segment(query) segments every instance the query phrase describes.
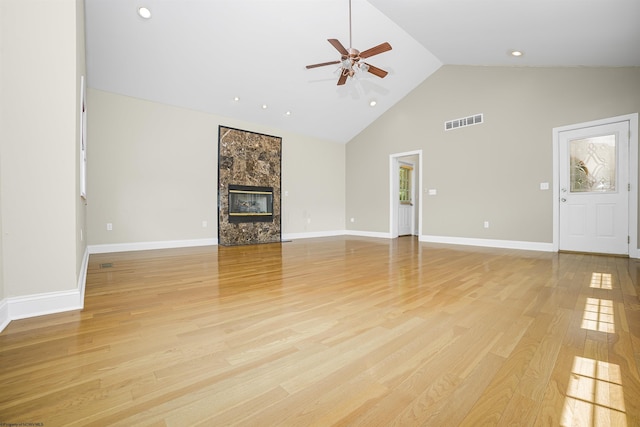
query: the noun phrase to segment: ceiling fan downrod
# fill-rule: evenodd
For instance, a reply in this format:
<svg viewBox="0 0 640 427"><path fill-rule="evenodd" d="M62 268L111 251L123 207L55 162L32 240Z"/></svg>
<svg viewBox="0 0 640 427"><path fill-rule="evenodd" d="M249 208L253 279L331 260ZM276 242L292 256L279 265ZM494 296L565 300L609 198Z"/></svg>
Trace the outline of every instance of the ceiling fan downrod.
<svg viewBox="0 0 640 427"><path fill-rule="evenodd" d="M351 0L349 0L349 47L351 51L353 45L352 42L352 15L351 13L352 9L351 4Z"/></svg>

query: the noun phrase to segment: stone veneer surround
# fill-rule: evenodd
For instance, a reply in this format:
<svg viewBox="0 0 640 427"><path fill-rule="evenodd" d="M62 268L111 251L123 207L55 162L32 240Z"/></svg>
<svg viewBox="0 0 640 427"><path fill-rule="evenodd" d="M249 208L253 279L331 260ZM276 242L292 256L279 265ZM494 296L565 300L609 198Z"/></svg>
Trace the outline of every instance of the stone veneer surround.
<svg viewBox="0 0 640 427"><path fill-rule="evenodd" d="M227 246L251 244L281 242L281 138L227 127L219 126L218 163L218 243ZM229 200L228 195L229 185L241 185L273 188L273 220L268 222L249 222L229 223Z"/></svg>

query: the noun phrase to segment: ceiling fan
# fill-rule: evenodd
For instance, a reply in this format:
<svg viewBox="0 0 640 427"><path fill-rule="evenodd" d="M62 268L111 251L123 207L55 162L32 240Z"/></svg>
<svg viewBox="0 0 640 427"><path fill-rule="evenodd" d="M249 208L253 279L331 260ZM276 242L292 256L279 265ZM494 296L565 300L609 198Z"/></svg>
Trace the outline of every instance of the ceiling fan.
<svg viewBox="0 0 640 427"><path fill-rule="evenodd" d="M341 54L341 59L339 60L309 65L305 66L308 69L330 65L341 64L341 72L338 80L337 85L344 85L348 77L353 77L358 72L368 72L383 79L388 73L388 72L365 62L360 60L388 51L392 49L391 45L387 42L381 44L361 52L352 47L351 20L351 0L349 0L349 50L346 49L338 39L328 39L329 43Z"/></svg>

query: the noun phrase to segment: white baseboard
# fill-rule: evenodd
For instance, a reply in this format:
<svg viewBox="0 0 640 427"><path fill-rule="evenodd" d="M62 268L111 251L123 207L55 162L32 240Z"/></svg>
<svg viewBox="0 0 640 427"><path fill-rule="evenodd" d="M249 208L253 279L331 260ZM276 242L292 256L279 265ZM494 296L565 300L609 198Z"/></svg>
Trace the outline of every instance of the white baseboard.
<svg viewBox="0 0 640 427"><path fill-rule="evenodd" d="M10 322L11 320L9 316L9 308L7 299L2 299L4 300L0 300L0 332L2 332Z"/></svg>
<svg viewBox="0 0 640 427"><path fill-rule="evenodd" d="M553 252L553 243L551 243L516 241L488 239L466 238L443 236L422 235L419 239L422 242L438 243L459 245L476 246L496 248L513 249L538 251Z"/></svg>
<svg viewBox="0 0 640 427"><path fill-rule="evenodd" d="M28 318L74 310L80 310L84 307L83 294L83 290L79 289L46 293L16 297L9 297L0 302L0 332L13 320Z"/></svg>
<svg viewBox="0 0 640 427"><path fill-rule="evenodd" d="M83 309L84 305L84 298L89 255L89 251L86 247L81 266L78 276L77 289L6 298L0 301L0 333L13 320L21 319L62 312Z"/></svg>
<svg viewBox="0 0 640 427"><path fill-rule="evenodd" d="M315 232L295 233L283 233L282 238L284 240L291 240L309 238L327 237L342 236L346 235L351 236L381 238L389 239L391 237L389 233L377 232L373 232L353 230L334 230L332 231Z"/></svg>
<svg viewBox="0 0 640 427"><path fill-rule="evenodd" d="M346 235L344 230L340 230L338 231L328 231L314 232L292 233L282 233L282 240L292 240L310 238L330 237Z"/></svg>
<svg viewBox="0 0 640 427"><path fill-rule="evenodd" d="M175 240L169 241L141 242L131 243L109 244L92 245L88 246L90 255L91 254L122 252L147 250L179 248L186 247L209 246L218 245L218 238L212 238L210 239Z"/></svg>
<svg viewBox="0 0 640 427"><path fill-rule="evenodd" d="M346 235L355 236L365 237L384 238L389 239L391 238L391 234L386 232L373 232L354 230L346 230L345 233Z"/></svg>
<svg viewBox="0 0 640 427"><path fill-rule="evenodd" d="M80 297L82 293L80 289L75 289L71 290L46 293L17 297L8 298L9 312L9 316L11 320L15 320L68 311L82 309L84 304Z"/></svg>

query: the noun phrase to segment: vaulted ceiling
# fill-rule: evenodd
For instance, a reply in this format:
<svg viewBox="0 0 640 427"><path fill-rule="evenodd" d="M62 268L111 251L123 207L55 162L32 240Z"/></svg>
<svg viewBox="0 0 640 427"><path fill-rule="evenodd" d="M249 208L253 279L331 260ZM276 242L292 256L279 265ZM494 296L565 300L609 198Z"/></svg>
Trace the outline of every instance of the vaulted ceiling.
<svg viewBox="0 0 640 427"><path fill-rule="evenodd" d="M353 47L361 51L387 41L393 50L368 58L367 62L390 73L383 79L369 73L359 74L338 87L339 64L306 70L305 65L340 60L340 54L326 39L337 38L349 49L349 0L136 0L85 0L86 19L88 84L92 88L215 114L337 142L346 143L443 65L567 67L640 66L640 0L351 0L351 29ZM143 19L136 13L141 5L151 10L151 18ZM521 50L525 54L518 58L509 55L510 50Z"/></svg>

